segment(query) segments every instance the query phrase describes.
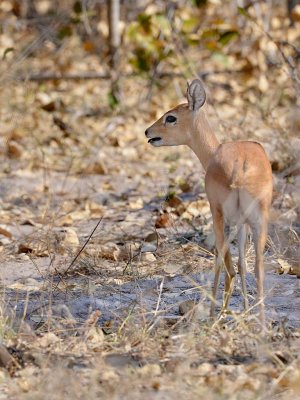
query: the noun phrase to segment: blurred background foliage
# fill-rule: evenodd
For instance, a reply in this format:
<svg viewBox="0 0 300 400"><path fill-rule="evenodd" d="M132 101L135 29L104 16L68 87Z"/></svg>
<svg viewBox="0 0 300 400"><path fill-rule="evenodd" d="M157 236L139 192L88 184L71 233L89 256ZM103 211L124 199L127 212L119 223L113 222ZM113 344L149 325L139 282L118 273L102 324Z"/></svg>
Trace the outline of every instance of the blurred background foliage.
<svg viewBox="0 0 300 400"><path fill-rule="evenodd" d="M164 76L182 76L188 78L198 74L205 80L208 76L221 80L218 76L223 73L226 78L218 84L227 85L228 90L248 91L247 98L254 103L253 91L259 94L268 91L275 80L280 102L285 97L299 101L300 81L298 63L300 56L300 37L299 33L300 7L299 0L234 0L230 1L208 0L149 1L145 0L106 1L102 0L68 0L63 2L55 0L2 0L0 6L1 31L0 48L2 59L1 68L2 82L8 79L36 80L41 82L57 75L62 79L72 73L83 79L93 78L93 72L97 78L112 79L112 85L106 99L111 108L119 105L122 97L118 92L120 88L116 83L121 76L139 75L150 81L152 86L161 83L160 78ZM47 58L47 65L40 66L38 61ZM32 62L26 64L28 57ZM230 82L232 73L235 78Z"/></svg>

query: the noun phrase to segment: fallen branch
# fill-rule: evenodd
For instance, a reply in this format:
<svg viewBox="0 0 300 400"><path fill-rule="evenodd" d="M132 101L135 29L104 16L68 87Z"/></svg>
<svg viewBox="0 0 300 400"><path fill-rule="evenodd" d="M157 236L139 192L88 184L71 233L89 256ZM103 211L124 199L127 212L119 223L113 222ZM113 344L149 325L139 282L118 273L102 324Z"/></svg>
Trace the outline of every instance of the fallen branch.
<svg viewBox="0 0 300 400"><path fill-rule="evenodd" d="M18 77L17 79L20 81L34 81L39 82L51 80L79 80L102 79L111 79L111 75L107 73L89 72L64 74L52 72L50 73L42 73L30 74Z"/></svg>
<svg viewBox="0 0 300 400"><path fill-rule="evenodd" d="M15 79L18 81L30 81L39 82L55 80L91 80L95 79L104 80L109 80L113 78L112 74L107 73L91 72L86 72L78 73L80 72L63 74L61 73L52 72L50 73L41 73L31 74L20 76ZM226 74L233 74L241 72L237 70L221 70L219 71L209 71L199 72L198 74L202 79L209 75ZM176 77L182 77L185 75L180 72L175 72L168 71L164 72L156 72L155 78ZM135 77L141 74L137 72L132 72L125 74L121 75L121 77Z"/></svg>

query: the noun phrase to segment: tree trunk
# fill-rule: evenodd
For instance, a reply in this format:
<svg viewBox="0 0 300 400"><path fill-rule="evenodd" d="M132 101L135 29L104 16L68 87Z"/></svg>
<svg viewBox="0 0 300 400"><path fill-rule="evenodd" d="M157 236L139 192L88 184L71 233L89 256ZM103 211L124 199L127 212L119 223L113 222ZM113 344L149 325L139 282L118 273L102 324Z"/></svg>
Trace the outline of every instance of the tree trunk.
<svg viewBox="0 0 300 400"><path fill-rule="evenodd" d="M112 68L115 68L118 63L118 52L120 44L120 31L119 27L120 13L120 0L108 0L108 13L109 31L109 35L110 57L110 64Z"/></svg>

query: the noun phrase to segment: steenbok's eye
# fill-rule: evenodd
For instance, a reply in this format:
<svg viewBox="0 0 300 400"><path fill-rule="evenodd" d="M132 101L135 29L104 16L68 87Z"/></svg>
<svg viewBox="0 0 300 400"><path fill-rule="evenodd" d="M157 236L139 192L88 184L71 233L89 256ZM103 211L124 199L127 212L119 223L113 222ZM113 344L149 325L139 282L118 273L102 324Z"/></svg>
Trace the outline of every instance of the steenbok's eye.
<svg viewBox="0 0 300 400"><path fill-rule="evenodd" d="M176 122L176 117L172 115L168 115L166 118L165 122L167 123L171 123Z"/></svg>

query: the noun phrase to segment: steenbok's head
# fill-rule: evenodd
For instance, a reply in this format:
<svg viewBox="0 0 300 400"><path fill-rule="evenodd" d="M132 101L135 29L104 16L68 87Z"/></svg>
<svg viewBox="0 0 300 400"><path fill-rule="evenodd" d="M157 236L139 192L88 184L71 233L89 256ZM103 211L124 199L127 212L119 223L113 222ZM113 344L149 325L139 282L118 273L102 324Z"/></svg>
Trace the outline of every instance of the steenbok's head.
<svg viewBox="0 0 300 400"><path fill-rule="evenodd" d="M145 132L146 137L150 140L147 142L156 147L165 146L175 146L188 144L192 130L192 125L195 117L200 109L204 105L206 98L206 94L203 85L199 79L195 79L187 88L187 97L188 103L179 105L168 111L150 127Z"/></svg>

